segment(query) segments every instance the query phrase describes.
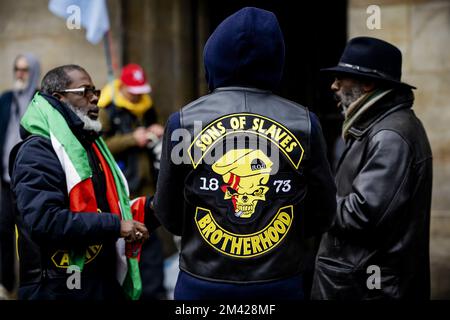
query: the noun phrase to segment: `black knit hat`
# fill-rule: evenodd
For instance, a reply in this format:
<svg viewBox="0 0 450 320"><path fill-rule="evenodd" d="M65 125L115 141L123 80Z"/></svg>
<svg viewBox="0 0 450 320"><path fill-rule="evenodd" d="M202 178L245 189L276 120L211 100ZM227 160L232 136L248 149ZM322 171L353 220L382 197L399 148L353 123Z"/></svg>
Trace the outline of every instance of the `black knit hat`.
<svg viewBox="0 0 450 320"><path fill-rule="evenodd" d="M323 72L344 73L366 78L371 78L381 80L396 85L405 86L414 89L417 87L401 82L402 55L400 50L393 45L385 41L379 39L368 37L357 37L350 40L347 44L337 66L320 70Z"/></svg>

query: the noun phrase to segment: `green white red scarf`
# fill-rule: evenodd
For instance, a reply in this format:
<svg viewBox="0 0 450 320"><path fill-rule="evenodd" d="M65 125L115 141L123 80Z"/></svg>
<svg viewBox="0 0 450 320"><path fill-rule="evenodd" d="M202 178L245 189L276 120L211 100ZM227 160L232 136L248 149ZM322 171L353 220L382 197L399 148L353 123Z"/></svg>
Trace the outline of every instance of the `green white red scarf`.
<svg viewBox="0 0 450 320"><path fill-rule="evenodd" d="M48 101L38 93L36 93L21 121L21 125L29 132L34 135L39 135L51 140L52 145L64 171L70 203L70 209L73 213L82 212L91 212L96 213L98 209L92 179L92 172L86 151L69 127L66 121L59 111L50 105ZM100 137L93 142L92 146L104 170L107 189L107 200L112 214L116 214L124 220L134 219L143 222L144 216L145 197L138 198L131 204L129 198L129 194L127 182L102 138ZM131 299L135 300L139 298L142 288L138 262L140 253L141 245L136 243L132 244L127 243L125 248L126 262L125 274L118 277L127 296ZM85 252L71 252L69 265L77 265L82 271L85 263Z"/></svg>

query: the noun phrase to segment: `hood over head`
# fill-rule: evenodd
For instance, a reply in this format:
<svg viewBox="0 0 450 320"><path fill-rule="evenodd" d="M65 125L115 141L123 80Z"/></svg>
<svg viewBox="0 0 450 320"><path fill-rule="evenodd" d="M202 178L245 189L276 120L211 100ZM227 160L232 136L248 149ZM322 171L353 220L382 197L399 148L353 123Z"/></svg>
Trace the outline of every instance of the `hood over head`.
<svg viewBox="0 0 450 320"><path fill-rule="evenodd" d="M27 86L21 90L12 90L15 97L15 102L18 106L20 111L20 116L22 116L26 109L30 101L38 89L39 84L40 72L40 64L37 58L34 54L30 53L25 53L17 56L14 61L14 67L19 58L24 57L27 61L28 65L29 75Z"/></svg>
<svg viewBox="0 0 450 320"><path fill-rule="evenodd" d="M35 55L31 53L27 52L23 54L20 54L16 57L14 61L14 65L16 65L17 60L23 56L26 60L28 64L29 73L29 77L27 87L23 90L22 91L31 98L34 94L37 89L38 89L40 76L40 65L39 61Z"/></svg>
<svg viewBox="0 0 450 320"><path fill-rule="evenodd" d="M224 20L216 29L207 41L204 50L204 62L207 82L211 91L219 87L232 86L247 86L270 90L276 89L280 82L283 71L285 55L284 39L276 17L272 12L252 7L247 7L238 11Z"/></svg>

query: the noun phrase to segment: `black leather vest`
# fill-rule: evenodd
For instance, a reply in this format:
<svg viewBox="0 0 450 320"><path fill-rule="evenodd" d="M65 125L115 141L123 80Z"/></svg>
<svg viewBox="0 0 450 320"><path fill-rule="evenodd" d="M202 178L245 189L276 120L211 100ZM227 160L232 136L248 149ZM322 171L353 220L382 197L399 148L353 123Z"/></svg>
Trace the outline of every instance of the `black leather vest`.
<svg viewBox="0 0 450 320"><path fill-rule="evenodd" d="M302 219L303 209L302 201L307 191L303 170L309 156L310 122L308 110L304 107L262 90L238 87L218 88L211 94L201 98L182 109L180 117L181 126L185 131L185 143L177 146L184 146L184 163L187 168L184 198L184 218L180 265L183 270L196 276L210 280L233 282L256 282L284 278L301 272L305 244Z"/></svg>

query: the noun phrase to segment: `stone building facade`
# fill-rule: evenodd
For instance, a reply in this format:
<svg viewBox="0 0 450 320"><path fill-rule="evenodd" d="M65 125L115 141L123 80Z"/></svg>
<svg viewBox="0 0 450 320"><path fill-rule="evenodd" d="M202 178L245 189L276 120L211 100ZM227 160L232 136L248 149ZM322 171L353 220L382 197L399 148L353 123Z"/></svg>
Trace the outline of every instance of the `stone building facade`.
<svg viewBox="0 0 450 320"><path fill-rule="evenodd" d="M450 0L350 0L348 8L348 38L364 35L380 38L393 43L401 49L403 56L403 80L417 87L415 91L415 99L414 110L425 126L432 146L434 171L431 229L431 244L432 298L450 299L450 125ZM368 15L367 8L373 4L379 5L381 16L381 29L368 29L367 24Z"/></svg>

